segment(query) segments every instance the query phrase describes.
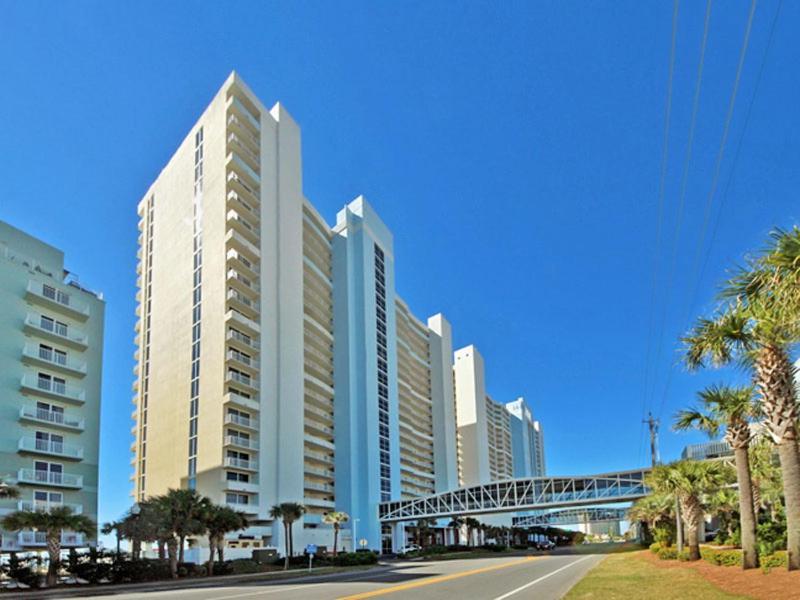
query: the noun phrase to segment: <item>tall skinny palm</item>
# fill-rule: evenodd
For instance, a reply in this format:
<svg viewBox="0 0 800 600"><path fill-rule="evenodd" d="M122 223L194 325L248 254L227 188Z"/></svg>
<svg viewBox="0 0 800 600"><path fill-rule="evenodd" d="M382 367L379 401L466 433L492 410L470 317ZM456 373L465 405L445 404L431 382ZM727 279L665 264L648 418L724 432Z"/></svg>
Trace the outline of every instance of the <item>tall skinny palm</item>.
<svg viewBox="0 0 800 600"><path fill-rule="evenodd" d="M703 407L680 411L676 416L674 426L675 430L699 429L713 438L718 436L721 429L725 428L725 438L734 452L739 493L739 510L741 525L741 540L743 552L743 569L757 568L759 564L756 539L756 517L754 508L753 489L748 452L751 439L750 423L753 418L758 416L758 409L753 400L753 390L749 387L732 387L721 385L707 388L698 394Z"/></svg>
<svg viewBox="0 0 800 600"><path fill-rule="evenodd" d="M657 493L673 494L678 498L687 528L687 534L690 560L695 561L700 559L699 540L699 526L704 514L703 499L707 495L716 491L728 482L729 476L728 470L724 464L716 462L684 460L674 463L656 466L647 478L647 485Z"/></svg>
<svg viewBox="0 0 800 600"><path fill-rule="evenodd" d="M293 553L292 524L304 515L306 509L302 504L291 502L285 502L274 506L270 509L270 516L274 519L281 519L284 528L285 558L284 570L288 569L290 557Z"/></svg>
<svg viewBox="0 0 800 600"><path fill-rule="evenodd" d="M121 540L123 536L122 521L111 521L103 524L101 528L101 533L104 535L108 535L115 534L116 542L116 553L118 558L121 553Z"/></svg>
<svg viewBox="0 0 800 600"><path fill-rule="evenodd" d="M49 587L54 586L57 582L58 571L60 566L61 544L61 533L66 530L90 536L95 535L97 527L94 521L84 515L74 514L70 507L63 506L54 508L48 512L42 511L17 511L6 516L2 521L3 528L13 531L28 529L44 532L46 541L49 558L47 581Z"/></svg>
<svg viewBox="0 0 800 600"><path fill-rule="evenodd" d="M169 534L166 540L169 555L172 578L178 578L177 567L179 562L183 562L185 541L188 536L204 534L206 530L203 517L209 505L210 501L194 490L184 489L170 489L166 494L156 497L153 501L160 513L160 518Z"/></svg>
<svg viewBox="0 0 800 600"><path fill-rule="evenodd" d="M323 516L323 522L332 525L334 532L333 555L335 558L337 555L338 538L341 527L341 525L349 520L349 516L347 513L335 511L327 513Z"/></svg>
<svg viewBox="0 0 800 600"><path fill-rule="evenodd" d="M228 533L237 531L246 528L249 523L245 514L225 506L209 505L203 517L203 521L207 530L209 545L208 575L213 575L214 554L216 549L219 562L223 562L224 558L224 549L225 543L224 536Z"/></svg>

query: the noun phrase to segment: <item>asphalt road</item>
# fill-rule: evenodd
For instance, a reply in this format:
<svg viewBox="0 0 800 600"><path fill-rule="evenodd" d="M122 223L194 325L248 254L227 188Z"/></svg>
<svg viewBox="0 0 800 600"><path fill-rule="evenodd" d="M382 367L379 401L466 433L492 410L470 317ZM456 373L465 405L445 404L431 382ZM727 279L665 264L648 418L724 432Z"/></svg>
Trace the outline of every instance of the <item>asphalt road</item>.
<svg viewBox="0 0 800 600"><path fill-rule="evenodd" d="M395 562L390 570L377 573L353 572L313 581L288 581L280 584L255 581L251 583L178 590L140 592L100 597L131 600L256 600L262 598L287 600L358 599L385 597L392 600L409 598L420 599L498 600L534 598L544 600L560 598L595 565L602 559L602 555L554 555L529 557L506 557L424 562Z"/></svg>

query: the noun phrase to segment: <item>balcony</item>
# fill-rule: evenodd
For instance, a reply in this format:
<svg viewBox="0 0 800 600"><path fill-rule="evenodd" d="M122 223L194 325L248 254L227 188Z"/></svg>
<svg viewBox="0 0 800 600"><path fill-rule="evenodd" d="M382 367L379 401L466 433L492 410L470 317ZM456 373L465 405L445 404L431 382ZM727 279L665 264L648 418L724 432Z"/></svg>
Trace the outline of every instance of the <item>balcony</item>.
<svg viewBox="0 0 800 600"><path fill-rule="evenodd" d="M54 350L33 345L26 344L22 351L23 358L26 362L47 367L51 369L81 378L85 376L87 371L86 363L69 360L65 355L54 352Z"/></svg>
<svg viewBox="0 0 800 600"><path fill-rule="evenodd" d="M242 415L227 414L225 420L225 424L233 425L249 429L256 431L258 430L258 425L257 420L246 417L240 416Z"/></svg>
<svg viewBox="0 0 800 600"><path fill-rule="evenodd" d="M18 452L25 453L39 454L59 457L72 460L83 460L83 448L81 447L56 441L38 439L31 437L21 437L18 442Z"/></svg>
<svg viewBox="0 0 800 600"><path fill-rule="evenodd" d="M44 424L48 426L67 430L78 431L82 431L85 427L85 421L81 418L75 417L68 413L53 411L30 406L23 406L20 410L19 416L21 421Z"/></svg>
<svg viewBox="0 0 800 600"><path fill-rule="evenodd" d="M323 439L317 437L307 433L304 436L305 443L313 445L324 450L334 450L335 447L333 443Z"/></svg>
<svg viewBox="0 0 800 600"><path fill-rule="evenodd" d="M19 544L18 538L17 534L0 533L0 551L7 552L19 551L23 549Z"/></svg>
<svg viewBox="0 0 800 600"><path fill-rule="evenodd" d="M83 507L81 504L61 503L32 500L20 500L17 505L17 509L20 511L39 512L49 512L55 508L66 507L71 509L73 514L83 514Z"/></svg>
<svg viewBox="0 0 800 600"><path fill-rule="evenodd" d="M234 310L229 310L225 316L226 321L230 321L234 324L235 328L240 330L244 329L246 333L251 333L254 335L260 335L260 328L259 324L240 313Z"/></svg>
<svg viewBox="0 0 800 600"><path fill-rule="evenodd" d="M250 482L228 480L223 474L223 487L225 490L249 493L259 493L259 488L256 475L249 475Z"/></svg>
<svg viewBox="0 0 800 600"><path fill-rule="evenodd" d="M326 478L333 479L335 475L334 472L335 471L313 467L305 465L304 470L305 474Z"/></svg>
<svg viewBox="0 0 800 600"><path fill-rule="evenodd" d="M241 437L243 436L225 435L225 446L230 446L252 450L258 450L259 445L256 439Z"/></svg>
<svg viewBox="0 0 800 600"><path fill-rule="evenodd" d="M238 134L232 131L227 135L227 145L229 151L233 151L240 155L247 165L258 173L260 169L260 158L257 150L257 146L252 138L236 135Z"/></svg>
<svg viewBox="0 0 800 600"><path fill-rule="evenodd" d="M310 490L322 492L332 493L335 491L333 485L313 482L305 481L304 483L304 487L306 490Z"/></svg>
<svg viewBox="0 0 800 600"><path fill-rule="evenodd" d="M255 280L259 279L259 266L234 248L230 248L226 255L229 267L244 274L249 278Z"/></svg>
<svg viewBox="0 0 800 600"><path fill-rule="evenodd" d="M312 434L325 436L332 437L334 436L334 432L333 428L323 425L322 425L315 421L308 419L306 419L304 424L306 429L311 430Z"/></svg>
<svg viewBox="0 0 800 600"><path fill-rule="evenodd" d="M28 469L19 469L17 478L19 484L43 485L48 486L79 489L83 487L83 480L82 476L65 473L61 473Z"/></svg>
<svg viewBox="0 0 800 600"><path fill-rule="evenodd" d="M29 547L32 546L46 546L46 532L23 531L18 534L18 541L21 546ZM78 547L87 545L83 534L70 532L62 532L60 540L62 547Z"/></svg>
<svg viewBox="0 0 800 600"><path fill-rule="evenodd" d="M259 364L256 359L237 350L231 349L229 348L226 354L228 362L235 368L244 368L256 372L259 370Z"/></svg>
<svg viewBox="0 0 800 600"><path fill-rule="evenodd" d="M242 503L225 500L225 505L235 510L249 514L257 514L258 510L258 503L254 501L253 503Z"/></svg>
<svg viewBox="0 0 800 600"><path fill-rule="evenodd" d="M251 411L259 411L260 409L258 398L248 398L234 391L230 391L223 396L223 404L228 404L236 408L242 408Z"/></svg>
<svg viewBox="0 0 800 600"><path fill-rule="evenodd" d="M259 317L260 311L258 302L250 299L239 291L234 289L229 289L227 295L227 299L230 307L235 309L244 314L249 318L255 319Z"/></svg>
<svg viewBox="0 0 800 600"><path fill-rule="evenodd" d="M30 280L27 285L25 297L28 300L41 306L57 311L74 319L82 321L86 321L89 316L89 309L88 305L82 302L70 293L64 292L51 285L45 284L38 281Z"/></svg>
<svg viewBox="0 0 800 600"><path fill-rule="evenodd" d="M61 326L57 323L51 323L46 321L42 321L39 317L29 314L26 318L24 323L26 332L35 334L39 336L68 346L80 350L86 350L88 347L88 337L80 331L74 329Z"/></svg>
<svg viewBox="0 0 800 600"><path fill-rule="evenodd" d="M241 196L234 190L230 190L227 195L227 200L230 205L230 207L249 215L258 222L260 219L260 215L258 209L247 200Z"/></svg>
<svg viewBox="0 0 800 600"><path fill-rule="evenodd" d="M334 465L334 458L330 455L318 452L308 450L304 450L304 456L307 460L316 461L325 465Z"/></svg>
<svg viewBox="0 0 800 600"><path fill-rule="evenodd" d="M258 245L260 240L260 231L258 227L240 215L236 211L232 209L228 211L227 218L227 223L230 229L238 232L253 244Z"/></svg>
<svg viewBox="0 0 800 600"><path fill-rule="evenodd" d="M232 346L237 347L246 351L258 351L260 347L259 341L254 338L233 330L229 330L227 334L226 339L230 342Z"/></svg>
<svg viewBox="0 0 800 600"><path fill-rule="evenodd" d="M233 268L227 270L227 280L228 284L242 293L247 294L253 294L257 295L259 291L259 287L257 280L249 278L245 276Z"/></svg>
<svg viewBox="0 0 800 600"><path fill-rule="evenodd" d="M228 371L225 382L237 384L248 388L257 392L259 384L256 379L245 374L231 371Z"/></svg>
<svg viewBox="0 0 800 600"><path fill-rule="evenodd" d="M234 171L230 171L227 176L228 188L249 199L254 203L260 201L260 192L252 183L248 183L243 176Z"/></svg>
<svg viewBox="0 0 800 600"><path fill-rule="evenodd" d="M24 375L21 379L21 386L22 390L45 398L55 399L80 405L84 404L85 400L85 394L84 390L63 384L53 380L31 375Z"/></svg>
<svg viewBox="0 0 800 600"><path fill-rule="evenodd" d="M252 129L256 132L260 131L261 126L257 117L252 114L242 102L235 95L231 95L228 99L226 105L229 114L234 114L242 116L247 122Z"/></svg>
<svg viewBox="0 0 800 600"><path fill-rule="evenodd" d="M335 508L335 503L334 501L317 498L309 497L304 498L304 504L308 506L312 506L328 508Z"/></svg>
<svg viewBox="0 0 800 600"><path fill-rule="evenodd" d="M257 461L253 460L249 460L231 457L225 457L224 464L226 467L244 470L254 471L258 471L258 465Z"/></svg>
<svg viewBox="0 0 800 600"><path fill-rule="evenodd" d="M230 248L231 247L241 252L252 261L258 261L260 258L260 251L258 247L249 241L237 231L229 230L226 235L226 242Z"/></svg>

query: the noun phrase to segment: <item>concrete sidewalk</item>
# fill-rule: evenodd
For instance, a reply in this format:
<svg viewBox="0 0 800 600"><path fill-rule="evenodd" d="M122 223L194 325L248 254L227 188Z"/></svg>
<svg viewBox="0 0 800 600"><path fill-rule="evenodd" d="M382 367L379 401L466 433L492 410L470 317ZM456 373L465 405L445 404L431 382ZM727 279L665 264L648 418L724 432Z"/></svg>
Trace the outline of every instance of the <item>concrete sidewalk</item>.
<svg viewBox="0 0 800 600"><path fill-rule="evenodd" d="M307 570L297 569L274 571L269 572L157 581L140 583L60 586L52 589L14 590L0 591L0 600L5 597L11 598L14 593L26 599L80 597L87 597L99 595L108 595L189 589L198 589L228 585L260 583L265 584L287 581L294 581L311 583L332 580L357 573L377 574L390 570L391 566L379 563L376 567L322 567L314 569L310 575Z"/></svg>

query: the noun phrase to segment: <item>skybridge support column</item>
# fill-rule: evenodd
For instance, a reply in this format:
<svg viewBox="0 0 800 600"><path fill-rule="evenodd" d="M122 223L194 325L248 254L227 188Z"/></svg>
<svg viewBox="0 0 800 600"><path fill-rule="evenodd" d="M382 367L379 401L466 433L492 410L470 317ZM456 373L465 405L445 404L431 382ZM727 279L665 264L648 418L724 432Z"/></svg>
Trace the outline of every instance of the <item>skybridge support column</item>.
<svg viewBox="0 0 800 600"><path fill-rule="evenodd" d="M398 553L406 544L405 522L394 522L390 524L391 528L392 550L393 553Z"/></svg>

